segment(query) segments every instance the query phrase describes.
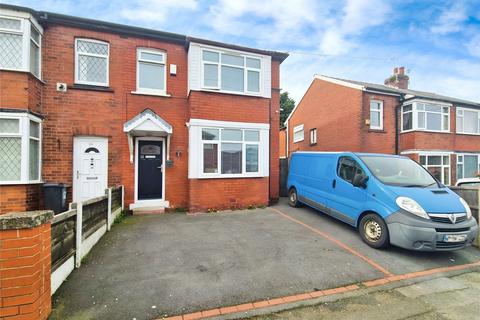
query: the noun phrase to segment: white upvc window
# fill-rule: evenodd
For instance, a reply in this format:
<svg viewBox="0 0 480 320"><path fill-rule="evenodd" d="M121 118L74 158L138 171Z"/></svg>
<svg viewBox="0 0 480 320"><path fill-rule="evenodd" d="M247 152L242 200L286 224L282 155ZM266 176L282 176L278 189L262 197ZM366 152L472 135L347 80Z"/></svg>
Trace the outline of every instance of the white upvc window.
<svg viewBox="0 0 480 320"><path fill-rule="evenodd" d="M90 39L78 38L75 41L75 83L82 84L109 87L109 43L102 41Z"/></svg>
<svg viewBox="0 0 480 320"><path fill-rule="evenodd" d="M20 184L37 183L41 181L41 144L42 134L41 119L26 113L14 113L0 112L0 184Z"/></svg>
<svg viewBox="0 0 480 320"><path fill-rule="evenodd" d="M293 143L295 143L300 142L304 140L304 126L305 125L301 124L296 126L293 128Z"/></svg>
<svg viewBox="0 0 480 320"><path fill-rule="evenodd" d="M317 129L315 128L311 129L310 130L310 144L313 145L317 144Z"/></svg>
<svg viewBox="0 0 480 320"><path fill-rule="evenodd" d="M155 49L139 48L137 51L137 93L142 93L156 95L166 95L166 53Z"/></svg>
<svg viewBox="0 0 480 320"><path fill-rule="evenodd" d="M189 168L189 178L214 178L257 177L268 176L269 142L269 135L268 124L255 124L223 122L191 119L190 124L190 142L189 159L190 163Z"/></svg>
<svg viewBox="0 0 480 320"><path fill-rule="evenodd" d="M370 103L370 129L377 130L383 130L383 101L375 100L371 100Z"/></svg>
<svg viewBox="0 0 480 320"><path fill-rule="evenodd" d="M261 91L261 65L262 61L260 57L251 56L229 52L223 52L212 49L202 49L202 87L206 89L219 90L223 92L253 94L258 95Z"/></svg>
<svg viewBox="0 0 480 320"><path fill-rule="evenodd" d="M457 154L457 163L456 172L457 180L463 178L474 178L479 176L480 170L480 154L473 154L465 153L463 154Z"/></svg>
<svg viewBox="0 0 480 320"><path fill-rule="evenodd" d="M450 154L432 154L419 154L420 164L426 168L431 174L441 182L446 185L450 185L451 183Z"/></svg>
<svg viewBox="0 0 480 320"><path fill-rule="evenodd" d="M18 17L7 15L3 15L0 11L0 69L18 71L30 72L41 80L41 43L43 31L39 25L30 18L24 14Z"/></svg>
<svg viewBox="0 0 480 320"><path fill-rule="evenodd" d="M479 135L480 133L480 110L468 108L464 108L458 107L456 113L456 133Z"/></svg>
<svg viewBox="0 0 480 320"><path fill-rule="evenodd" d="M442 104L434 102L422 101L414 101L402 106L402 113L401 122L402 132L417 131L442 132L450 132L450 105Z"/></svg>

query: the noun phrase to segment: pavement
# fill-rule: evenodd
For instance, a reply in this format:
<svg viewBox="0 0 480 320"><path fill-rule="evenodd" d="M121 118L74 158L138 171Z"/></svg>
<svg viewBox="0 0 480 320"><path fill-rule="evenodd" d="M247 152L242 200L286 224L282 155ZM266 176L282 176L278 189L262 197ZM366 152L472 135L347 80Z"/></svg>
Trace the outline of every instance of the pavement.
<svg viewBox="0 0 480 320"><path fill-rule="evenodd" d="M356 296L341 298L335 301L324 301L312 306L304 307L252 317L251 320L276 320L280 319L289 320L302 319L306 320L337 319L341 320L358 319L380 320L384 319L397 320L403 319L434 320L479 319L480 308L478 299L480 292L480 271L449 277L441 277L424 281L417 283L387 290L379 290L367 293L360 292Z"/></svg>
<svg viewBox="0 0 480 320"><path fill-rule="evenodd" d="M401 249L375 250L363 243L355 229L309 208L290 208L283 199L280 204L270 208L194 215L176 213L159 215L131 216L113 227L92 250L82 263L82 267L74 271L53 297L52 319L153 319L188 314L184 319L205 315L232 314L241 310L265 306L270 301L284 302L310 298L315 294L326 296L329 288L346 288L350 290L379 285L389 281L414 278L434 269L442 272L480 261L480 250L473 248L453 252L417 253Z"/></svg>

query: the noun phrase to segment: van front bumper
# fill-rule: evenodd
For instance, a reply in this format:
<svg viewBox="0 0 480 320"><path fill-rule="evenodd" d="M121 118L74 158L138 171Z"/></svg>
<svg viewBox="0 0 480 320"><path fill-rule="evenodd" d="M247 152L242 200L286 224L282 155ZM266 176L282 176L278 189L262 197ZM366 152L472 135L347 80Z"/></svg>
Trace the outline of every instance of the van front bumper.
<svg viewBox="0 0 480 320"><path fill-rule="evenodd" d="M396 246L408 249L420 251L448 251L461 249L471 245L478 234L478 225L475 219L472 218L463 222L454 224L446 223L437 223L430 220L419 218L403 210L400 210L387 217L386 221L389 231L390 243ZM466 240L462 242L444 242L445 235L466 235Z"/></svg>

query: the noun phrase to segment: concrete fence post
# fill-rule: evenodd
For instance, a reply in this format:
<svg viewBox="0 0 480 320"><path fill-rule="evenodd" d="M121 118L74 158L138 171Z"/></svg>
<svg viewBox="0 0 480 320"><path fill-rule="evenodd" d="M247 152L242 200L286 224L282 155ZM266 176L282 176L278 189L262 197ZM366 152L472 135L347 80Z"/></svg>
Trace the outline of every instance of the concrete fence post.
<svg viewBox="0 0 480 320"><path fill-rule="evenodd" d="M121 208L123 212L124 209L124 204L125 188L123 184L121 187Z"/></svg>
<svg viewBox="0 0 480 320"><path fill-rule="evenodd" d="M80 200L80 202L77 202L76 207L77 212L76 217L76 227L75 234L76 238L75 245L76 243L75 261L75 265L78 269L81 265L82 251L82 234L83 212L83 204Z"/></svg>
<svg viewBox="0 0 480 320"><path fill-rule="evenodd" d="M112 210L112 188L107 188L106 191L108 204L107 215L107 231L110 231L112 223L113 223Z"/></svg>
<svg viewBox="0 0 480 320"><path fill-rule="evenodd" d="M0 319L47 319L51 311L51 221L53 217L53 211L49 210L41 211L19 212L8 213L0 216Z"/></svg>

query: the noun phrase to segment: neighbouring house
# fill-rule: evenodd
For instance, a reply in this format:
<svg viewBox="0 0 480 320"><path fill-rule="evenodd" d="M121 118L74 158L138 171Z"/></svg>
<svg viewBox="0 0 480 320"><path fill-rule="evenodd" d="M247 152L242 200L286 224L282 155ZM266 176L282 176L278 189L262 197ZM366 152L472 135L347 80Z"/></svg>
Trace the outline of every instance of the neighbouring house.
<svg viewBox="0 0 480 320"><path fill-rule="evenodd" d="M409 78L404 67L394 69L393 75L386 80L384 85L335 78L321 75L316 76L300 102L286 121L287 131L287 154L300 150L323 151L345 151L382 153L406 155L419 162L444 184L453 185L457 179L476 176L480 166L480 103L473 102L436 94L408 89Z"/></svg>
<svg viewBox="0 0 480 320"><path fill-rule="evenodd" d="M250 205L265 205L278 199L279 179L278 155L279 99L279 68L287 53L261 50L153 30L29 9L0 3L0 212L34 210L42 207L42 184L47 182L68 184L68 201L80 201L104 194L106 186L123 184L125 188L125 202L132 210L155 210L165 208L182 208L193 211L244 207Z"/></svg>

